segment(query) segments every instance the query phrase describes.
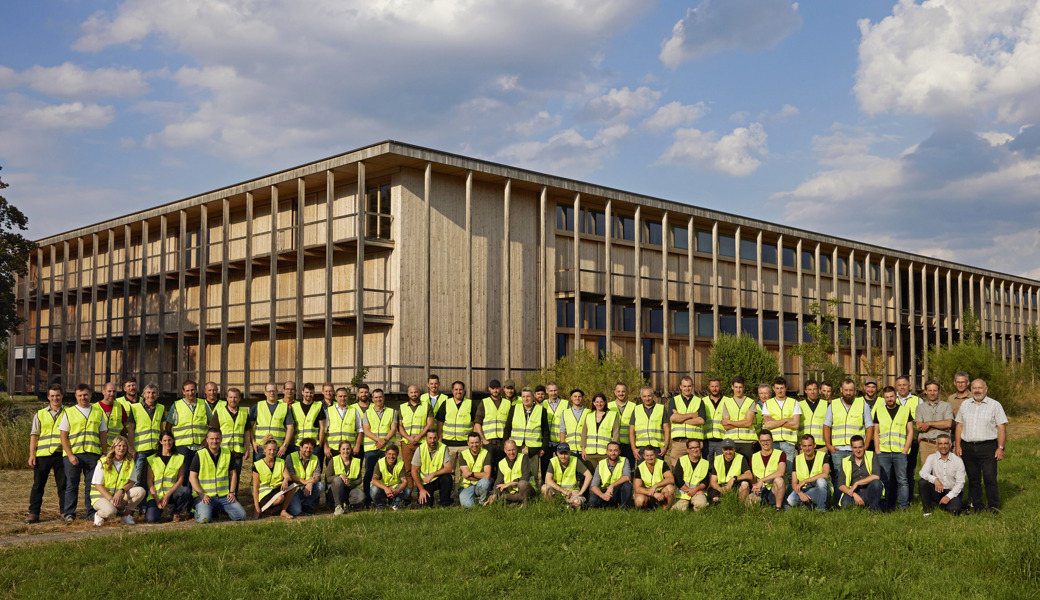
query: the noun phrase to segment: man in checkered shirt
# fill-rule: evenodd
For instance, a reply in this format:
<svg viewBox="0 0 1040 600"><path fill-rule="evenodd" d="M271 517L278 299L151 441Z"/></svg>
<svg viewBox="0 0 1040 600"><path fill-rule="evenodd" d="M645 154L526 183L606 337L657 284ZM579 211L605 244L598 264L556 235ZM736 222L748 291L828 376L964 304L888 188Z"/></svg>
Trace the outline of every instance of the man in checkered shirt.
<svg viewBox="0 0 1040 600"><path fill-rule="evenodd" d="M987 395L988 387L983 379L976 379L971 384L972 401L964 401L957 414L955 436L956 452L963 460L967 474L970 504L975 512L980 512L986 508L982 496L984 482L989 511L996 512L999 507L999 499L997 483L997 463L1004 458L1007 418L1001 404Z"/></svg>

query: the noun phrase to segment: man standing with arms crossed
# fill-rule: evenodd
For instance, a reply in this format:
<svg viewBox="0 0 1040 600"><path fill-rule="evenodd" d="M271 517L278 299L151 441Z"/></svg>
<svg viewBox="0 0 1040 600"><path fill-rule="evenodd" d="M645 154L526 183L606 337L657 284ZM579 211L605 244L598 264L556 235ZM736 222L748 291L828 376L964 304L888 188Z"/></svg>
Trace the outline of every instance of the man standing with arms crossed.
<svg viewBox="0 0 1040 600"><path fill-rule="evenodd" d="M426 432L434 428L433 409L430 408L430 404L421 400L418 386L413 384L408 387L407 394L408 398L406 402L400 406L400 423L399 432L402 438L401 451L401 461L410 469L412 458L425 438Z"/></svg>
<svg viewBox="0 0 1040 600"><path fill-rule="evenodd" d="M787 382L783 377L777 377L773 383L774 397L768 400L763 411L763 427L772 433L773 443L776 449L784 453L786 458L786 473L793 472L795 454L797 450L796 445L801 419L801 408L796 400L786 397Z"/></svg>
<svg viewBox="0 0 1040 600"><path fill-rule="evenodd" d="M654 390L648 386L644 386L640 391L642 404L634 410L630 423L629 434L629 444L633 455L643 456L642 450L649 446L655 448L659 458L663 457L670 444L671 425L665 417L664 406L656 403Z"/></svg>
<svg viewBox="0 0 1040 600"><path fill-rule="evenodd" d="M75 519L80 479L85 475L85 484L84 495L87 506L87 519L93 519L95 511L90 500L90 491L93 487L90 482L101 455L107 452L107 427L104 411L95 404L91 404L91 389L85 384L79 384L75 390L76 405L65 410L62 415L58 428L64 458L63 467L66 481L63 517L66 524L71 524Z"/></svg>
<svg viewBox="0 0 1040 600"><path fill-rule="evenodd" d="M873 416L876 427L874 445L887 495L886 502L888 508L892 509L898 504L899 510L906 510L909 506L909 483L906 476L906 467L912 441L914 424L909 405L902 405L898 402L896 389L888 385L883 391L884 403L876 403L873 412Z"/></svg>
<svg viewBox="0 0 1040 600"><path fill-rule="evenodd" d="M924 385L925 397L918 405L915 426L919 438L921 463L924 464L928 457L938 451L936 443L939 436L944 433L952 437L952 430L954 415L951 405L946 401L940 399L940 387L938 382L934 380L928 380Z"/></svg>
<svg viewBox="0 0 1040 600"><path fill-rule="evenodd" d="M686 455L687 451L686 444L689 439L698 439L703 440L703 426L706 421L706 411L702 403L702 399L694 394L694 385L692 377L684 376L680 382L680 393L676 395L670 400L668 408L669 420L672 430L671 442L667 457L667 463L673 467L681 457Z"/></svg>

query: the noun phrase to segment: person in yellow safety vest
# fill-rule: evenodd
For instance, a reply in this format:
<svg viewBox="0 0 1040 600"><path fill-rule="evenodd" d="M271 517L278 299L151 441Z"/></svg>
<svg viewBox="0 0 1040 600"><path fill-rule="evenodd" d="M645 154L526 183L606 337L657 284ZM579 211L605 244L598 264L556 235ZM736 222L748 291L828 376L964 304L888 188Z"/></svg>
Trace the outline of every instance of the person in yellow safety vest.
<svg viewBox="0 0 1040 600"><path fill-rule="evenodd" d="M864 379L863 394L858 398L862 398L865 402L872 410L879 398L878 393L878 385L877 380L873 377L868 376Z"/></svg>
<svg viewBox="0 0 1040 600"><path fill-rule="evenodd" d="M298 493L294 495L289 507L290 514L296 516L302 513L309 515L313 515L324 490L324 484L321 477L322 471L321 462L315 454L316 441L312 438L304 438L300 442L298 451L292 453L286 462L286 466L294 483L300 486Z"/></svg>
<svg viewBox="0 0 1040 600"><path fill-rule="evenodd" d="M817 443L819 448L825 450L825 444L823 434L823 427L825 420L829 401L823 400L820 396L818 383L814 380L809 380L804 387L805 398L798 402L801 409L800 432L800 438L806 434L810 434Z"/></svg>
<svg viewBox="0 0 1040 600"><path fill-rule="evenodd" d="M197 451L203 447L208 426L208 417L204 404L197 401L197 384L191 380L186 380L182 385L182 398L175 401L166 412L164 419L166 423L166 428L174 434L177 450L185 456L185 462L190 462Z"/></svg>
<svg viewBox="0 0 1040 600"><path fill-rule="evenodd" d="M549 435L544 447L540 462L540 477L539 481L544 482L546 473L550 465L551 459L555 457L556 447L558 443L558 423L568 403L563 401L559 396L559 389L557 383L549 381L546 385L546 398L542 404L548 423ZM627 426L624 426L625 438L627 441Z"/></svg>
<svg viewBox="0 0 1040 600"><path fill-rule="evenodd" d="M534 388L534 399L536 404L541 405L545 401L547 393L546 386L544 385L536 385Z"/></svg>
<svg viewBox="0 0 1040 600"><path fill-rule="evenodd" d="M721 382L719 378L710 378L708 385L708 396L702 398L702 403L706 411L706 420L702 428L705 438L705 456L710 459L720 452L721 444L726 435L722 424L723 410L726 404L725 398L722 393Z"/></svg>
<svg viewBox="0 0 1040 600"><path fill-rule="evenodd" d="M230 467L230 450L221 447L221 433L219 429L209 427L205 439L205 448L196 452L189 469L189 481L196 496L195 513L196 522L208 523L215 519L221 509L233 521L243 520L247 514L237 500L238 476Z"/></svg>
<svg viewBox="0 0 1040 600"><path fill-rule="evenodd" d="M290 408L296 401L296 383L292 381L286 381L283 385L282 396L280 400L283 403L287 404Z"/></svg>
<svg viewBox="0 0 1040 600"><path fill-rule="evenodd" d="M881 503L884 497L884 487L880 478L880 466L873 452L867 451L865 441L862 436L856 435L850 440L851 454L843 459L843 478L840 482L839 489L840 494L838 505L843 508L853 505L866 506L872 512L878 512L882 510Z"/></svg>
<svg viewBox="0 0 1040 600"><path fill-rule="evenodd" d="M800 436L800 452L795 461L795 470L791 476L792 480L791 491L787 499L787 509L803 505L811 509L814 507L821 512L825 512L827 501L831 493L830 479L831 467L826 453L820 450L813 435L807 433Z"/></svg>
<svg viewBox="0 0 1040 600"><path fill-rule="evenodd" d="M123 436L114 436L106 456L99 460L92 477L91 503L95 510L94 526L102 526L105 520L121 514L121 523L128 525L135 525L132 514L138 505L144 500L146 493L143 487L137 486L133 478L133 459L128 442Z"/></svg>
<svg viewBox="0 0 1040 600"><path fill-rule="evenodd" d="M428 404L430 414L436 414L442 404L449 399L448 395L441 393L439 388L440 384L439 376L431 373L428 377L428 393L423 393L420 398L420 401Z"/></svg>
<svg viewBox="0 0 1040 600"><path fill-rule="evenodd" d="M184 456L175 451L175 441L171 432L165 431L160 434L158 445L160 449L147 460L144 488L149 492L146 498L146 523L158 523L166 507L171 509L173 522L180 522L183 513L188 507L192 499L191 488L186 484Z"/></svg>
<svg viewBox="0 0 1040 600"><path fill-rule="evenodd" d="M866 446L870 446L874 431L874 426L869 405L861 398L856 397L855 382L847 377L840 385L840 398L830 402L824 422L823 431L826 448L831 458L835 483L840 485L843 478L843 460L852 454L851 438L856 435L863 437ZM834 505L839 504L840 488L836 485L834 492Z"/></svg>
<svg viewBox="0 0 1040 600"><path fill-rule="evenodd" d="M819 391L820 389L820 399L825 402L830 403L833 399L833 386L829 381L824 381L820 383ZM819 440L816 441L819 443Z"/></svg>
<svg viewBox="0 0 1040 600"><path fill-rule="evenodd" d="M89 481L102 454L107 451L107 425L103 410L90 402L92 394L90 387L85 384L78 384L75 391L76 405L64 410L58 428L60 441L63 451L63 466L65 481L63 519L66 524L70 524L74 521L78 500L78 493L81 476L86 478L84 493L87 506L87 518L92 519L95 511L90 501L90 485Z"/></svg>
<svg viewBox="0 0 1040 600"><path fill-rule="evenodd" d="M763 428L769 430L773 435L773 445L779 450L785 453L786 459L786 474L793 471L794 458L797 451L797 444L801 420L801 408L796 398L786 397L787 383L785 377L776 377L773 382L774 397L768 400L762 412Z"/></svg>
<svg viewBox="0 0 1040 600"><path fill-rule="evenodd" d="M652 508L658 506L664 510L668 510L675 498L674 476L665 461L657 456L657 449L651 446L643 447L642 454L643 460L633 472L633 495L635 506L639 508Z"/></svg>
<svg viewBox="0 0 1040 600"><path fill-rule="evenodd" d="M917 417L917 409L921 402L921 398L911 393L910 388L910 381L907 376L903 375L896 378L895 387L899 404L908 407L911 421L915 422L910 450L906 459L906 477L909 487L908 502L913 501L916 487L916 474L920 451L920 444L916 427ZM888 502L892 502L891 496Z"/></svg>
<svg viewBox="0 0 1040 600"><path fill-rule="evenodd" d="M64 412L63 402L64 392L60 385L51 385L48 391L48 406L37 411L33 416L31 427L28 464L33 470L33 484L31 489L28 515L24 522L30 524L39 522L44 492L48 476L53 471L58 500L59 514L63 513L65 486L65 476L61 442L58 428Z"/></svg>
<svg viewBox="0 0 1040 600"><path fill-rule="evenodd" d="M461 506L465 508L471 508L478 504L483 505L487 504L492 487L492 471L491 454L482 443L481 436L476 432L471 432L468 437L468 449L460 454L460 471L458 497Z"/></svg>
<svg viewBox="0 0 1040 600"><path fill-rule="evenodd" d="M550 469L546 474L545 482L541 487L542 494L547 502L551 502L554 496L559 494L569 508L579 508L585 504L586 500L585 494L590 486L593 478L592 474L580 459L571 455L571 449L568 443L562 442L557 445L556 454L551 461Z"/></svg>
<svg viewBox="0 0 1040 600"><path fill-rule="evenodd" d="M465 385L459 380L452 383L452 398L440 404L435 417L438 423L438 434L443 444L447 447L451 462L456 470L456 476L459 463L459 453L466 450L468 435L473 429L473 422L474 408L470 399L466 397Z"/></svg>
<svg viewBox="0 0 1040 600"><path fill-rule="evenodd" d="M511 439L505 443L504 451L506 456L499 462L494 487L494 493L486 500L485 505L492 504L500 495L507 503L519 503L524 506L534 490L533 485L535 478L534 464L537 464L534 457L530 457L521 453L515 441Z"/></svg>
<svg viewBox="0 0 1040 600"><path fill-rule="evenodd" d="M742 456L736 453L734 440L726 439L721 444L721 453L714 458L709 473L709 482L708 499L713 503L719 503L724 495L736 489L739 499L743 502L748 498L753 477L749 464Z"/></svg>
<svg viewBox="0 0 1040 600"><path fill-rule="evenodd" d="M679 459L672 471L676 487L676 499L671 510L686 511L691 505L696 513L709 505L706 492L709 485L711 467L708 460L702 457L701 450L703 441L691 438L687 443L687 454Z"/></svg>
<svg viewBox="0 0 1040 600"><path fill-rule="evenodd" d="M372 402L363 413L361 423L362 429L365 470L363 487L366 494L371 494L371 482L377 463L384 455L386 446L395 435L398 429L398 419L397 412L392 408L386 407L384 391L378 388L372 391Z"/></svg>
<svg viewBox="0 0 1040 600"><path fill-rule="evenodd" d="M445 444L438 441L438 432L431 430L426 435L424 443L414 455L411 464L411 481L418 491L417 497L418 505L422 507L432 507L434 503L434 493L439 493L441 507L447 507L452 505L452 491L454 486L453 475L453 463L449 449ZM444 404L453 404L450 400ZM461 385L460 381L455 384Z"/></svg>
<svg viewBox="0 0 1040 600"><path fill-rule="evenodd" d="M265 385L265 401L253 405L249 411L249 423L250 427L247 431L247 446L254 452L253 461L260 460L263 455L261 443L268 435L272 436L279 446L277 454L278 458L287 458L295 430L295 418L288 404L279 401L277 384L270 382Z"/></svg>
<svg viewBox="0 0 1040 600"><path fill-rule="evenodd" d="M753 455L751 462L753 480L748 500L751 506L761 504L774 505L777 512L782 510L786 494L785 476L787 463L785 452L774 446L772 433L768 429L764 429L759 432L759 442L761 450Z"/></svg>
<svg viewBox="0 0 1040 600"><path fill-rule="evenodd" d="M891 510L897 507L901 510L908 510L910 502L910 484L907 477L906 466L913 438L914 420L910 404L899 404L896 387L887 386L882 390L884 402L875 404L872 416L876 425L874 442L875 458L880 464L882 480L886 490L887 509Z"/></svg>
<svg viewBox="0 0 1040 600"><path fill-rule="evenodd" d="M704 440L703 426L706 421L707 414L701 398L694 394L694 383L692 377L684 376L680 382L680 393L674 396L669 402L667 411L671 428L671 442L667 457L667 463L673 467L680 458L686 454L686 442L690 439Z"/></svg>
<svg viewBox="0 0 1040 600"><path fill-rule="evenodd" d="M226 405L226 401L219 398L220 390L217 382L209 381L204 386L204 403L207 413L208 419L211 419L218 408Z"/></svg>
<svg viewBox="0 0 1040 600"><path fill-rule="evenodd" d="M734 440L737 452L743 456L745 460L749 462L755 450L755 445L757 441L757 432L755 425L758 409L758 404L754 398L745 396L745 381L743 377L737 376L731 381L732 396L727 398L723 408L722 425L726 436ZM762 400L763 404L768 399L769 394Z"/></svg>
<svg viewBox="0 0 1040 600"><path fill-rule="evenodd" d="M132 405L142 401L137 391L139 390L137 381L134 376L128 376L122 380L121 388L123 392L117 399L123 406L124 410L128 415Z"/></svg>
<svg viewBox="0 0 1040 600"><path fill-rule="evenodd" d="M608 403L608 409L618 415L619 427L619 442L621 446L621 456L627 458L633 469L636 462L630 442L630 425L634 411L638 407L638 403L627 399L627 384L618 381L613 388L614 400Z"/></svg>
<svg viewBox="0 0 1040 600"><path fill-rule="evenodd" d="M322 384L321 392L322 394L322 406L327 409L335 403L335 387L330 381Z"/></svg>
<svg viewBox="0 0 1040 600"><path fill-rule="evenodd" d="M353 451L358 435L354 409L348 405L349 393L346 387L340 387L334 392L335 403L326 410L326 419L327 423L326 434L325 455L328 460L336 455L339 445L345 441L351 445L351 455L355 455ZM357 456L358 461L362 458Z"/></svg>
<svg viewBox="0 0 1040 600"><path fill-rule="evenodd" d="M570 402L567 408L562 411L562 417L557 421L559 441L568 443L574 456L581 456L583 449L581 442L581 432L590 411L584 407L584 392L579 389L573 389L569 396Z"/></svg>
<svg viewBox="0 0 1040 600"><path fill-rule="evenodd" d="M127 437L134 452L135 466L135 481L144 482L148 458L158 451L160 434L163 430L163 423L165 412L165 407L158 403L158 386L151 384L145 387L143 399L139 402L128 404Z"/></svg>
<svg viewBox="0 0 1040 600"><path fill-rule="evenodd" d="M513 379L506 379L503 383L502 391L504 399L512 405L516 404L520 402L520 398L517 392L516 385Z"/></svg>
<svg viewBox="0 0 1040 600"><path fill-rule="evenodd" d="M593 398L593 409L587 412L586 420L582 427L581 444L582 449L581 456L586 465L595 473L599 462L606 457L607 444L611 441L619 441L620 424L616 413L608 410L606 396L602 393L596 393Z"/></svg>
<svg viewBox="0 0 1040 600"><path fill-rule="evenodd" d="M517 445L520 453L531 458L532 464L538 465L541 457L546 451L546 447L551 439L548 412L543 405L535 402L535 394L530 387L524 387L521 392L520 402L512 407L506 423L505 436L507 440L513 440Z"/></svg>
<svg viewBox="0 0 1040 600"><path fill-rule="evenodd" d="M427 431L435 428L434 413L428 402L421 401L418 386L413 384L407 388L407 401L400 406L399 425L398 432L401 436L401 459L408 469L413 456L423 442Z"/></svg>
<svg viewBox="0 0 1040 600"><path fill-rule="evenodd" d="M627 509L633 493L632 476L632 466L628 459L620 455L622 446L619 442L611 440L607 445L606 457L600 461L595 469L590 488L589 503L592 508L601 508L612 507L622 509Z"/></svg>
<svg viewBox="0 0 1040 600"><path fill-rule="evenodd" d="M399 448L391 442L386 448L384 456L378 460L375 476L372 480L372 498L376 512L381 512L388 500L392 502L392 511L398 511L410 496L409 479L403 462L399 460Z"/></svg>
<svg viewBox="0 0 1040 600"><path fill-rule="evenodd" d="M283 494L281 502L275 502L267 510L278 510L281 517L288 520L295 518L289 511L290 503L299 489L289 489L292 484L291 474L286 467L285 460L277 457L278 443L272 436L268 436L262 444L264 455L261 460L253 462L252 477L252 493L254 501L254 519L262 519L265 512L262 508L279 494Z"/></svg>
<svg viewBox="0 0 1040 600"><path fill-rule="evenodd" d="M331 490L334 507L334 514L337 516L349 513L352 506L356 509L364 506L362 467L362 459L352 457L352 444L345 440L339 444L339 453L331 459L327 461L325 467L326 487Z"/></svg>
<svg viewBox="0 0 1040 600"><path fill-rule="evenodd" d="M483 448L489 451L490 464L496 464L504 455L505 431L512 407L512 400L502 396L502 388L498 380L492 380L488 386L489 397L474 405L473 431L478 434ZM457 465L461 468L462 462ZM512 383L512 379L507 381Z"/></svg>
<svg viewBox="0 0 1040 600"><path fill-rule="evenodd" d="M659 458L663 458L670 445L671 425L666 416L664 405L657 404L655 391L650 386L644 386L640 391L641 405L634 410L629 425L629 444L634 456L642 456L641 448L649 446L656 448Z"/></svg>
<svg viewBox="0 0 1040 600"><path fill-rule="evenodd" d="M232 387L227 390L227 400L220 403L210 420L209 426L220 429L222 433L222 447L228 448L231 452L231 467L241 479L242 461L246 446L246 433L249 423L248 411L240 408L242 393L238 388Z"/></svg>
<svg viewBox="0 0 1040 600"><path fill-rule="evenodd" d="M110 437L114 437L123 433L127 419L125 407L116 398L117 389L115 383L109 382L102 387L102 399L96 404L105 412L106 420Z"/></svg>

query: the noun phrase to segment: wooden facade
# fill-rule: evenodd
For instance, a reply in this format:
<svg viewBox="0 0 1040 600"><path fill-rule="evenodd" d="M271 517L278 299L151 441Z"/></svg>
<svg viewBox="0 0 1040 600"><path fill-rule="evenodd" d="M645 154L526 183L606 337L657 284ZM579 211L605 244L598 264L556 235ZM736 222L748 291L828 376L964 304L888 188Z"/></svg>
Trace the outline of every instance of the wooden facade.
<svg viewBox="0 0 1040 600"><path fill-rule="evenodd" d="M685 373L701 385L711 343L721 333L748 332L780 356L785 374L800 386L802 365L787 350L800 339L812 301L841 298L834 338L837 357L850 372L862 373L876 352L885 358L889 377L910 373L918 384L927 374L927 346L959 340L968 309L980 315L986 340L1011 360L1019 360L1027 329L1038 322L1039 282L390 141L42 240L29 261L29 276L17 283L18 310L28 321L10 341L9 380L15 393L36 393L53 383L101 385L131 374L172 394L186 378L259 393L267 381L347 382L360 367L369 367L368 383L397 393L433 372L482 390L490 379L519 378L580 347L625 353L660 389L674 390Z"/></svg>

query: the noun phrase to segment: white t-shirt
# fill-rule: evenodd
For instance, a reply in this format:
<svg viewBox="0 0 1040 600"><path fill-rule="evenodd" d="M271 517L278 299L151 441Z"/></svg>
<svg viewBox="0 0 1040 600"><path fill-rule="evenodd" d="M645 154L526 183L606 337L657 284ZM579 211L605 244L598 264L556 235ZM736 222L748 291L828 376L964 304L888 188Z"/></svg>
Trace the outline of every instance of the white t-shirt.
<svg viewBox="0 0 1040 600"><path fill-rule="evenodd" d="M99 460L92 476L91 485L104 485L104 480L105 468L101 461ZM113 467L117 472L120 471L124 461L113 461Z"/></svg>
<svg viewBox="0 0 1040 600"><path fill-rule="evenodd" d="M783 409L787 402L794 402L794 407L793 416L802 415L800 405L797 401L789 397L787 397L783 403L777 402L780 406L781 409ZM763 417L769 417L768 402L762 405L762 410L761 410Z"/></svg>
<svg viewBox="0 0 1040 600"><path fill-rule="evenodd" d="M59 425L59 431L69 432L69 424L67 414L63 414L62 419ZM81 413L85 418L89 418L90 413L93 405L89 406L85 408L81 407L78 404L73 407ZM107 419L102 419L99 429L99 432L107 432Z"/></svg>

